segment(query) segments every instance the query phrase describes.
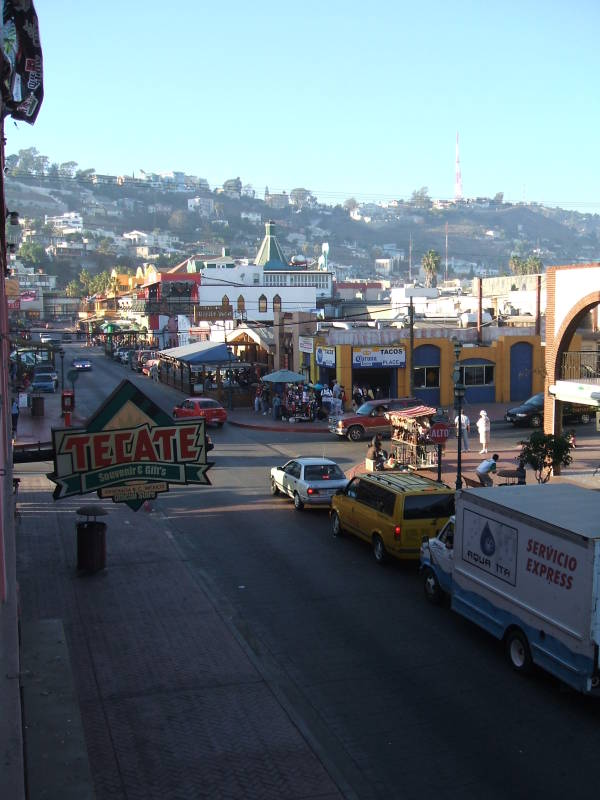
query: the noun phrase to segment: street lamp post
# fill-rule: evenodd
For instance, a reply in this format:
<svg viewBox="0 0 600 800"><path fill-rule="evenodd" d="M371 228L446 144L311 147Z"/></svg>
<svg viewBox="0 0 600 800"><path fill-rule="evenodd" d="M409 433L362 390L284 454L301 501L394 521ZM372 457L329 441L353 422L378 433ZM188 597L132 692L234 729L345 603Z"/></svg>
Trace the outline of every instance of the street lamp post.
<svg viewBox="0 0 600 800"><path fill-rule="evenodd" d="M59 354L61 361L61 391L64 391L64 360L65 352L62 346L59 350Z"/></svg>
<svg viewBox="0 0 600 800"><path fill-rule="evenodd" d="M460 357L462 349L462 344L455 336L453 342L455 358L455 362L453 374L455 407L458 417L458 421L457 458L456 491L460 490L462 486L462 404L465 393L465 386L460 380L461 375L460 364Z"/></svg>

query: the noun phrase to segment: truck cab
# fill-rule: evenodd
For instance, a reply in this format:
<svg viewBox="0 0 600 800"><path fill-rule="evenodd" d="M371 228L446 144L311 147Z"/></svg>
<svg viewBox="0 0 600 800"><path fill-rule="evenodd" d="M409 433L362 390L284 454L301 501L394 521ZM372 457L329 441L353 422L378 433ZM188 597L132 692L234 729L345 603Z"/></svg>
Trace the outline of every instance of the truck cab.
<svg viewBox="0 0 600 800"><path fill-rule="evenodd" d="M423 579L423 585L426 598L434 604L439 604L445 595L450 595L452 586L452 575L454 556L454 542L455 516L452 515L436 537L423 539L420 554L420 569Z"/></svg>

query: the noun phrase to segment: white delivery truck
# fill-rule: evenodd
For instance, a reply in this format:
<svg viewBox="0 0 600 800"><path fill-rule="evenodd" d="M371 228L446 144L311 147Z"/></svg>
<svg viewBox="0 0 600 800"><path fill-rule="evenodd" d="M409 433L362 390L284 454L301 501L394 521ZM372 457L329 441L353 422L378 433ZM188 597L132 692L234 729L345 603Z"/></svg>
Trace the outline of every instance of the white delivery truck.
<svg viewBox="0 0 600 800"><path fill-rule="evenodd" d="M568 484L495 487L462 491L457 494L455 514L435 538L423 541L420 555L425 594L435 604L448 594L453 609L505 642L507 655L515 670L526 673L535 663L575 689L600 695L600 493Z"/></svg>

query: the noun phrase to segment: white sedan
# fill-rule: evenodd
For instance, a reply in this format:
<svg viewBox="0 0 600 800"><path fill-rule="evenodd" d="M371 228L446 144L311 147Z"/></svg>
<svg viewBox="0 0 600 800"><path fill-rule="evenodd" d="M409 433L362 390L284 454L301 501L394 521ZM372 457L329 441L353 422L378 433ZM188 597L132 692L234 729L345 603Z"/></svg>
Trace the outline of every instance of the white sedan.
<svg viewBox="0 0 600 800"><path fill-rule="evenodd" d="M332 496L340 489L344 489L349 481L339 466L333 461L323 458L315 458L301 457L289 461L282 466L271 468L270 479L271 494L276 495L280 493L286 494L294 500L294 505L297 510L302 510L305 505L330 505Z"/></svg>

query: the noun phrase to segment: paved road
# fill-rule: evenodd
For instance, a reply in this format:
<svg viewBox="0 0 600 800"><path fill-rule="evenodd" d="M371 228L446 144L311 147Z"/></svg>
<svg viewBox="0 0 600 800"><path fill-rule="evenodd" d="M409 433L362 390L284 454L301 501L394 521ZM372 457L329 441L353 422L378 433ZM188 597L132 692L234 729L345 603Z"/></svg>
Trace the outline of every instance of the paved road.
<svg viewBox="0 0 600 800"><path fill-rule="evenodd" d="M289 500L269 496L267 479L269 466L300 453L328 454L346 467L362 458L365 446L323 436L273 433L229 427L211 432L215 445L211 487L181 488L159 498L151 515L111 514L113 562L101 584L59 586L50 576L62 569L60 556L38 531L36 542L51 571L44 581L28 572L27 552L20 553L24 615L73 613L67 626L98 797L296 797L421 798L593 797L600 778L600 705L565 689L542 672L527 680L511 673L498 643L445 608L434 608L425 603L415 566L375 564L367 546L351 538L333 539L325 511L296 512ZM121 375L134 375L98 356L93 373L82 375L77 385L80 408L90 410ZM229 626L232 637L226 657L212 646L215 618L207 613L207 599ZM273 715L273 735L266 741L256 738L254 771L247 750L254 734L247 718ZM116 595L141 593L134 619L124 619ZM162 407L171 408L173 393L134 376ZM241 642L249 659L240 675L233 674L233 641ZM41 513L43 481L40 475L38 495L27 514ZM272 703L279 705L297 733L292 738ZM507 427L496 434L508 445L520 436ZM251 771L246 794L241 790L240 764ZM141 556L136 537L152 533ZM201 743L205 745L201 769L193 758ZM196 787L190 776L206 775L206 785ZM297 736L318 756L312 763ZM66 549L69 535L59 532L58 539ZM237 782L223 783L229 768ZM295 768L283 770L285 759L293 759ZM198 689L197 673L208 676ZM239 740L230 728L237 719ZM185 564L185 581L176 564Z"/></svg>

